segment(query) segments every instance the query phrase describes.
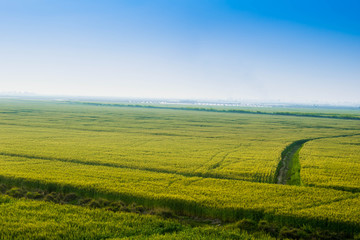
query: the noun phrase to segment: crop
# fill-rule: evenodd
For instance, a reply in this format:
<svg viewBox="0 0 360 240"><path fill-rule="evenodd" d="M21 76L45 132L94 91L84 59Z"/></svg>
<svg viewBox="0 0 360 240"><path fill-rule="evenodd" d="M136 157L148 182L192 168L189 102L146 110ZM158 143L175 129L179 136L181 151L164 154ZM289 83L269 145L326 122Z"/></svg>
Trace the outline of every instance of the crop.
<svg viewBox="0 0 360 240"><path fill-rule="evenodd" d="M18 187L22 186L52 192L74 193L78 196L120 201L130 204L134 202L145 207L162 207L170 209L176 214L217 218L227 221L235 221L246 218L256 221L263 219L283 224L288 223L298 227L307 224L317 227L355 232L360 232L360 220L354 212L359 212L358 191L360 185L359 170L359 147L360 131L359 120L349 118L345 120L334 117L311 117L302 115L237 113L220 111L199 111L141 107L73 104L64 102L30 102L3 100L0 105L0 183ZM304 139L309 139L297 153L297 165L304 186L294 186L273 184L283 150L292 143ZM283 228L282 235L293 234L295 230ZM14 190L13 197L20 197L22 193Z"/></svg>
<svg viewBox="0 0 360 240"><path fill-rule="evenodd" d="M311 141L305 144L305 146L301 151L302 178L306 184L313 186L326 187L350 191L356 192L360 192L360 136L355 136L339 137L322 139Z"/></svg>
<svg viewBox="0 0 360 240"><path fill-rule="evenodd" d="M74 206L53 204L48 202L27 200L16 200L6 197L0 196L0 235L0 239L91 239L120 238L155 239L159 238L168 239L205 239L210 236L213 239L233 239L234 237L245 239L256 239L252 235L245 233L238 229L227 230L214 227L192 228L186 225L173 220L168 220L150 215L142 215L131 213L115 213L96 209L92 209ZM256 234L263 239L273 239L265 234Z"/></svg>

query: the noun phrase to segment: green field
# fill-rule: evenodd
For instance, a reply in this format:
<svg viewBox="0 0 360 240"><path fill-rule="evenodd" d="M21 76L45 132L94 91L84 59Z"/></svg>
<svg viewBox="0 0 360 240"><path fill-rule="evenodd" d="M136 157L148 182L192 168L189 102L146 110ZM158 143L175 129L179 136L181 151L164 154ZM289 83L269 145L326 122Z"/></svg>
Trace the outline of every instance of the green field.
<svg viewBox="0 0 360 240"><path fill-rule="evenodd" d="M268 231L245 232L233 225L245 218L258 223L265 221L275 224L280 228L308 228L339 233L344 232L353 237L360 233L360 110L340 110L294 109L241 109L177 107L165 105L148 106L119 104L109 104L51 101L28 101L1 99L0 105L0 182L6 189L0 201L2 226L0 238L9 239L24 236L40 239L42 234L47 238L94 239L127 237L131 238L178 239L208 239L205 237L224 239L245 239L270 238ZM49 193L54 192L66 194L73 193L85 198L121 201L128 205L134 203L147 209L166 209L177 217L166 219L158 216L120 211L113 212L105 209L90 209L86 207L32 200L23 195L9 197L11 187L21 187L32 191L39 190ZM283 150L293 143L302 140L306 141L299 149L290 166L287 184L277 184ZM189 223L193 217L221 221L221 226L209 224L194 225ZM34 226L41 223L46 225L40 235ZM291 174L291 169L300 174Z"/></svg>
<svg viewBox="0 0 360 240"><path fill-rule="evenodd" d="M349 137L327 138L308 142L303 150L301 157L301 160L303 168L303 180L309 185L321 187L326 187L348 191L360 192L360 136L347 136Z"/></svg>
<svg viewBox="0 0 360 240"><path fill-rule="evenodd" d="M120 212L116 213L94 209L72 206L66 206L45 202L29 200L16 200L0 196L0 209L1 213L0 238L3 239L121 239L207 239L255 239L259 238L264 239L274 239L266 234L258 233L254 235L249 234L235 227L225 227L204 226L191 227L178 221L162 219L156 216Z"/></svg>

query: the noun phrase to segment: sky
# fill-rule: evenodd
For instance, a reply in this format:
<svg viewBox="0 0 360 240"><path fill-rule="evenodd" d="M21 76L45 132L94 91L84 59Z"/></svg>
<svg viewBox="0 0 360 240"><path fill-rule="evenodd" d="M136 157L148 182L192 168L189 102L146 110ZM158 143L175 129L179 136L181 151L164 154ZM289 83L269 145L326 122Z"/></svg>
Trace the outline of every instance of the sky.
<svg viewBox="0 0 360 240"><path fill-rule="evenodd" d="M244 0L240 1L212 0L61 0L0 0L0 92L28 92L43 95L55 95L183 99L213 99L237 101L272 101L306 103L360 103L360 1L356 0Z"/></svg>

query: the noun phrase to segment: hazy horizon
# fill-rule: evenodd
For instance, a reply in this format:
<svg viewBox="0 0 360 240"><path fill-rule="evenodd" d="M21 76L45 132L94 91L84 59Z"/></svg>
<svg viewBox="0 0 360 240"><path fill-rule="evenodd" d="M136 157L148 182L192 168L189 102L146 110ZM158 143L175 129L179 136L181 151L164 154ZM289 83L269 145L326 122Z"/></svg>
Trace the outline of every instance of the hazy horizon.
<svg viewBox="0 0 360 240"><path fill-rule="evenodd" d="M125 1L45 1L37 0L15 1L0 1L0 61L2 68L0 72L0 93L10 92L15 93L28 92L40 95L53 95L131 98L227 100L242 101L337 104L346 103L360 104L360 96L360 5L358 1L271 1L178 1L143 1L139 0Z"/></svg>
<svg viewBox="0 0 360 240"><path fill-rule="evenodd" d="M0 92L0 98L7 99L29 100L50 101L69 101L100 102L129 103L144 104L162 104L201 105L217 105L247 107L277 107L275 106L284 107L321 107L329 108L327 107L342 108L352 108L356 109L360 108L360 103L354 102L333 102L305 101L292 101L268 100L238 99L226 99L204 98L177 98L135 97L113 96L93 96L89 95L87 96L71 95L39 94L28 92Z"/></svg>

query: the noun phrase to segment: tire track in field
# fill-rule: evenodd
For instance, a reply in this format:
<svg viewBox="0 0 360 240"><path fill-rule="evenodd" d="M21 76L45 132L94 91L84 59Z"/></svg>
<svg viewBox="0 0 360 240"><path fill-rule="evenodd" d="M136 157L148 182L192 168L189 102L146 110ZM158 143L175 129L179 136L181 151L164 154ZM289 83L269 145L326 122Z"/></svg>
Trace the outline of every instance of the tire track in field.
<svg viewBox="0 0 360 240"><path fill-rule="evenodd" d="M334 186L330 185L330 186L317 185L313 184L310 184L306 186L320 188L331 189L335 190L348 192L355 193L360 193L360 188L358 187L339 186Z"/></svg>
<svg viewBox="0 0 360 240"><path fill-rule="evenodd" d="M223 152L224 151L216 151L218 152L214 153L206 163L209 163L213 161L213 159ZM206 168L203 166L201 166L199 167L194 170L194 174L196 174L198 170Z"/></svg>
<svg viewBox="0 0 360 240"><path fill-rule="evenodd" d="M295 157L296 154L299 154L299 152L303 146L306 142L315 140L331 138L339 138L344 137L359 136L360 134L358 133L356 134L346 134L333 136L323 137L312 138L308 139L304 139L298 140L293 142L285 148L281 154L281 159L278 165L275 176L276 182L278 184L287 184L287 183L291 178L289 171L293 173L298 173L298 177L300 178L300 172L301 168L300 163L294 163L294 161L299 161ZM301 179L299 179L298 184L295 185L300 185L301 181Z"/></svg>
<svg viewBox="0 0 360 240"><path fill-rule="evenodd" d="M255 182L247 179L234 178L225 176L220 176L216 174L204 173L190 173L178 172L170 170L153 168L147 167L139 167L133 166L123 165L112 163L103 163L91 161L87 161L75 159L70 159L50 157L38 156L22 154L8 153L4 152L0 152L0 156L19 157L23 158L32 159L51 161L55 161L71 163L84 165L97 166L110 167L114 168L127 169L138 170L159 173L172 174L187 177L199 177L204 178L221 179L241 181Z"/></svg>
<svg viewBox="0 0 360 240"><path fill-rule="evenodd" d="M232 150L225 153L225 155L217 162L208 167L209 172L210 170L214 170L220 167L222 164L230 154L235 152L238 151L241 146L242 145L239 145L235 147L236 148Z"/></svg>
<svg viewBox="0 0 360 240"><path fill-rule="evenodd" d="M20 124L10 123L6 123L0 122L0 125L14 126L18 126L32 128L39 128L57 130L66 131L91 132L114 133L122 133L147 135L164 136L182 137L187 138L192 138L195 136L190 134L189 135L183 134L176 134L162 133L157 132L131 131L127 130L130 129L139 129L135 127L132 127L121 128L103 129L95 129L75 128L73 127L71 128L63 126L54 126L38 125ZM211 139L215 137L210 136L205 136L197 135L197 137L205 138L209 138ZM147 128L150 129L152 128Z"/></svg>
<svg viewBox="0 0 360 240"><path fill-rule="evenodd" d="M356 194L352 194L352 195L341 197L341 198L328 201L314 204L313 205L303 206L299 205L299 207L294 207L294 209L298 210L302 210L314 208L318 207L332 204L338 202L345 201L357 198L360 196Z"/></svg>

